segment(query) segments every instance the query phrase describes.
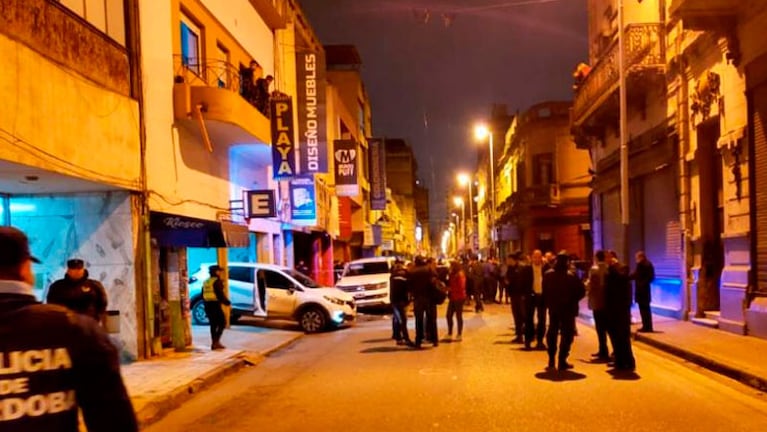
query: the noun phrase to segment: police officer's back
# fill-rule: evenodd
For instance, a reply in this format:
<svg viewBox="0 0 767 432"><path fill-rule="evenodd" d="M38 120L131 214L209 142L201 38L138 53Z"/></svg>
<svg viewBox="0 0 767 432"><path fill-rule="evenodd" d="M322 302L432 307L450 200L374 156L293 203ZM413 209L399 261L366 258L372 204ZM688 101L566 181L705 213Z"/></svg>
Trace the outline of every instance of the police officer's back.
<svg viewBox="0 0 767 432"><path fill-rule="evenodd" d="M42 305L35 299L31 285L34 281L31 265L36 260L30 254L26 236L16 228L0 227L0 385L4 390L0 395L0 430L5 432L20 431L78 431L78 406L89 431L134 431L138 429L134 411L120 375L118 353L101 327L92 319L57 305Z"/></svg>

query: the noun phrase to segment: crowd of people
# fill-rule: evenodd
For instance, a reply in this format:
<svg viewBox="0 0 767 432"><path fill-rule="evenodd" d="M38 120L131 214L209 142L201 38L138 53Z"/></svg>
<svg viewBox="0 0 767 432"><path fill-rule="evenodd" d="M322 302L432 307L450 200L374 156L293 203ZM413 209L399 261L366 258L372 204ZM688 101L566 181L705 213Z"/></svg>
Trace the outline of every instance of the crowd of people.
<svg viewBox="0 0 767 432"><path fill-rule="evenodd" d="M464 306L472 306L475 313L483 312L487 303L509 304L514 325L514 337L511 342L524 345L525 350L539 350L548 352L548 369L566 370L574 367L567 361L576 331L580 300L588 295L588 305L593 312L599 348L593 355L595 361L604 361L619 371L633 371L636 367L631 345L631 308L634 301L638 304L642 318L642 331L653 331L650 309L650 285L654 278L654 267L642 251L636 253L636 270L630 273L628 265L620 262L615 251L598 251L590 268L565 252L556 255L535 250L529 256L521 252L510 253L503 264L493 258L481 260L470 254L464 259L453 260L445 267L432 258L418 257L411 263L396 261L391 272L392 336L397 344L421 348L424 343L439 346L437 306L447 301L446 313L447 339L459 341L463 338L463 320ZM411 338L407 323L408 307L412 302L416 337ZM632 290L632 279L637 289ZM613 349L608 349L608 339Z"/></svg>

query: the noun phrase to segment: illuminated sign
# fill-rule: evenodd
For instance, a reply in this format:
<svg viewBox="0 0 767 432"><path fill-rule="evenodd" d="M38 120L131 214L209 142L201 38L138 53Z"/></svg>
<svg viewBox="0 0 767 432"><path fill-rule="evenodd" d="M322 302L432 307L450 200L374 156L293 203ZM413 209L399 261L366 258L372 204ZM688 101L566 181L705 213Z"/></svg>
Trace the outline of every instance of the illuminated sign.
<svg viewBox="0 0 767 432"><path fill-rule="evenodd" d="M276 97L271 100L270 104L272 144L273 175L274 179L285 179L294 177L296 175L295 162L295 145L292 100L288 97L284 97L278 98Z"/></svg>

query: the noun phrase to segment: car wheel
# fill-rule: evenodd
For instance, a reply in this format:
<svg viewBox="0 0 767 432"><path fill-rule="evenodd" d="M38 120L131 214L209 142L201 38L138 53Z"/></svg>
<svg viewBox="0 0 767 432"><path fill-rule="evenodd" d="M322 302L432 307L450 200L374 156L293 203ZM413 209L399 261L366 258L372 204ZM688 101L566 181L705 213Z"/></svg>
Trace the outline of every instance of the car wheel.
<svg viewBox="0 0 767 432"><path fill-rule="evenodd" d="M203 299L199 299L193 303L191 307L191 312L193 323L197 325L208 325L209 323L208 317L205 308Z"/></svg>
<svg viewBox="0 0 767 432"><path fill-rule="evenodd" d="M303 311L300 316L299 321L301 328L307 333L315 333L325 329L327 323L327 319L324 311L316 307L310 307Z"/></svg>

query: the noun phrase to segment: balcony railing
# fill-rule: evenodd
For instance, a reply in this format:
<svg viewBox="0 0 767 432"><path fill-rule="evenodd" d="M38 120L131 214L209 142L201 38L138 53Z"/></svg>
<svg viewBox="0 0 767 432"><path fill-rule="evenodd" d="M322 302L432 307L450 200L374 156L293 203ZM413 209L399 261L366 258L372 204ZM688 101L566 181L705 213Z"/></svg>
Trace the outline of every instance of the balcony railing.
<svg viewBox="0 0 767 432"><path fill-rule="evenodd" d="M530 186L524 189L524 197L526 205L535 206L557 206L560 202L559 184L553 183L550 184Z"/></svg>
<svg viewBox="0 0 767 432"><path fill-rule="evenodd" d="M573 109L573 122L577 125L584 123L595 110L618 88L619 75L618 62L618 44L617 38L608 48L605 53L594 66L579 87L576 93ZM658 23L648 24L630 24L626 26L624 36L626 73L630 74L648 68L664 68L665 58L662 42L662 25Z"/></svg>
<svg viewBox="0 0 767 432"><path fill-rule="evenodd" d="M252 75L248 76L249 70L240 68L221 60L209 60L201 62L192 62L180 55L174 56L175 74L177 80L181 79L186 83L192 85L214 87L229 90L238 94L266 116L268 115L269 95L259 95L256 86L256 80L261 77Z"/></svg>

